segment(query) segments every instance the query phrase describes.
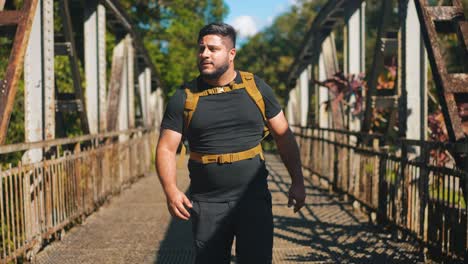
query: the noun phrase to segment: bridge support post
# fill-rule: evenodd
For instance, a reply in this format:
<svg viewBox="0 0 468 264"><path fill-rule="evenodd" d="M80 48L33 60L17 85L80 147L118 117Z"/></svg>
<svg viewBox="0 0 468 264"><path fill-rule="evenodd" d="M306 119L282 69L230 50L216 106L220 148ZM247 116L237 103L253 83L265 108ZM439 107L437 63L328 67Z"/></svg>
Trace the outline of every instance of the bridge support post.
<svg viewBox="0 0 468 264"><path fill-rule="evenodd" d="M158 131L159 131L160 124L163 118L164 110L164 104L163 93L161 88L157 88L156 91L151 94L150 102L150 110L151 126L155 127L157 132Z"/></svg>
<svg viewBox="0 0 468 264"><path fill-rule="evenodd" d="M117 45L122 45L123 52L120 53L123 54L121 74L120 76L115 76L115 78L120 78L120 91L115 96L119 96L118 111L118 125L117 127L119 131L125 131L135 126L134 109L134 51L131 37L128 35ZM127 146L120 150L119 163L119 175L121 183L126 181L130 174L130 164L129 160L130 156L130 146L126 145ZM122 135L118 137L120 142L125 142L129 140L128 135Z"/></svg>
<svg viewBox="0 0 468 264"><path fill-rule="evenodd" d="M424 44L421 33L420 25L414 1L410 0L408 3L406 15L403 25L401 34L402 40L402 66L401 83L402 93L401 97L407 97L401 102L407 104L400 107L406 113L400 116L400 122L405 125L404 130L400 132L409 139L424 140L428 137L426 136L427 118L427 62Z"/></svg>
<svg viewBox="0 0 468 264"><path fill-rule="evenodd" d="M151 80L150 69L146 68L140 72L138 76L138 84L140 97L140 101L143 121L145 127L149 127L151 121L149 111L150 107L149 104L150 100L151 84Z"/></svg>
<svg viewBox="0 0 468 264"><path fill-rule="evenodd" d="M25 142L33 142L55 138L55 101L54 78L54 41L53 0L39 0L37 8L35 13L28 46L26 52L24 64L24 78L25 84L24 88L25 122ZM38 215L38 202L33 200L41 197L44 190L39 188L43 180L42 174L38 174L31 170L28 175L32 175L33 179L28 176L24 178L23 184L25 192L23 197L25 204L25 229L26 240L31 241L34 239L39 239L38 247L35 248L34 251L40 247L40 215ZM23 164L29 164L39 162L43 159L43 149L32 149L25 152L22 158ZM32 199L31 198L31 192L39 193Z"/></svg>
<svg viewBox="0 0 468 264"><path fill-rule="evenodd" d="M300 123L301 127L303 127L307 126L308 117L309 103L309 89L310 71L310 67L307 67L301 74L299 78L299 91L300 119Z"/></svg>
<svg viewBox="0 0 468 264"><path fill-rule="evenodd" d="M357 74L361 73L365 71L365 2L359 3L362 1L354 0L348 1L350 5L360 5L355 12L350 14L346 14L346 20L345 51L345 73L350 74ZM350 10L354 10L354 8L350 8Z"/></svg>
<svg viewBox="0 0 468 264"><path fill-rule="evenodd" d="M347 23L346 21L345 50L345 73L348 74L358 75L365 72L365 1L361 2L362 1L353 0L349 1L349 5L360 6L356 9L352 8L349 10L355 10L354 13L346 15ZM360 131L361 127L360 120L361 120L360 116L356 116L348 113L348 126L350 131ZM351 105L356 102L356 98L352 95L350 103Z"/></svg>
<svg viewBox="0 0 468 264"><path fill-rule="evenodd" d="M426 54L421 32L421 26L418 17L414 0L406 1L407 6L402 6L403 12L406 16L403 21L400 34L401 40L401 75L399 79L401 88L399 121L400 125L400 136L408 139L421 140L427 139L426 131L427 123L427 65ZM421 188L426 188L427 184L420 184L427 181L428 174L423 167L419 173L408 175L402 174L406 194L403 198L403 213L409 214L402 219L413 219L414 226L407 227L416 232L428 229L425 226L428 213L427 208L427 204L424 200L426 190ZM418 147L412 147L406 150L409 159L413 159L421 155L425 157L428 153L421 153L422 149ZM427 158L420 158L427 162ZM423 238L426 235L421 234Z"/></svg>
<svg viewBox="0 0 468 264"><path fill-rule="evenodd" d="M316 94L318 94L318 123L320 128L329 128L330 126L329 121L329 117L328 113L326 109L326 103L329 99L329 93L328 88L322 86L318 86L316 87L317 91ZM325 64L323 53L321 53L319 57L318 68L318 73L319 77L318 77L320 81L328 79L327 78L327 76Z"/></svg>
<svg viewBox="0 0 468 264"><path fill-rule="evenodd" d="M151 108L150 99L151 101L151 93L152 87L151 72L150 68L145 68L145 93L146 99L145 97L146 107L147 121L146 121L148 126L154 127L153 121L155 117L156 116L151 114L152 110L157 111L156 109L156 105L155 104L155 108ZM162 101L162 91L159 87L155 90L158 92L158 100L160 96ZM158 121L158 125L162 120L162 116L161 119ZM163 104L161 106L164 108Z"/></svg>
<svg viewBox="0 0 468 264"><path fill-rule="evenodd" d="M288 102L286 108L286 117L289 123L293 128L294 132L296 132L296 128L294 126L299 124L297 112L296 113L298 103L297 100L297 88L298 86L296 81L296 86L292 89L289 92L288 98Z"/></svg>
<svg viewBox="0 0 468 264"><path fill-rule="evenodd" d="M135 93L135 79L134 75L135 71L135 53L132 36L127 35L125 40L127 47L127 65L126 63L127 71L127 77L128 103L128 124L129 128L135 128L135 99L134 101Z"/></svg>
<svg viewBox="0 0 468 264"><path fill-rule="evenodd" d="M289 122L293 127L297 125L303 127L307 125L308 118L309 100L309 87L310 71L308 66L301 73L298 79L294 88L290 91L289 96L289 102L288 100L286 115ZM295 132L299 132L299 130L295 130Z"/></svg>
<svg viewBox="0 0 468 264"><path fill-rule="evenodd" d="M353 0L347 2L350 7L348 10L356 10L352 13L346 14L345 49L345 73L356 77L360 74L365 72L365 1ZM346 190L353 194L358 194L359 192L360 173L359 172L360 160L358 155L354 155L354 150L349 150L349 171ZM347 126L350 131L361 131L361 114L355 115L351 113L353 112L350 108L347 114ZM348 141L350 145L357 145L357 138L354 136L349 136ZM353 94L350 99L350 105L356 104L356 98Z"/></svg>
<svg viewBox="0 0 468 264"><path fill-rule="evenodd" d="M126 39L122 39L120 44L124 46L123 65L122 75L120 76L121 84L119 96L118 119L118 125L117 127L119 131L124 131L128 130L129 126L129 112L128 110L129 106L128 102L129 98L128 87L128 54L127 50ZM122 184L125 180L126 176L128 176L127 171L127 166L125 166L128 160L126 155L127 151L127 146L119 146L119 182ZM119 135L119 142L123 142L128 141L128 135Z"/></svg>
<svg viewBox="0 0 468 264"><path fill-rule="evenodd" d="M86 88L86 106L88 118L90 133L94 134L106 131L106 63L106 40L105 42L106 30L105 7L95 0L85 1L84 38L85 64Z"/></svg>

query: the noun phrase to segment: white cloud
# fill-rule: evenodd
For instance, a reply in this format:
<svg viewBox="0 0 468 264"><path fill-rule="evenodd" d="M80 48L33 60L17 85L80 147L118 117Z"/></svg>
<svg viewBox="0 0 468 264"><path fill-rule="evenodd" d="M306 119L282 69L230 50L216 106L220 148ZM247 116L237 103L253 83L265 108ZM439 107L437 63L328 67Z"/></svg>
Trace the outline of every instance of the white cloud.
<svg viewBox="0 0 468 264"><path fill-rule="evenodd" d="M299 1L297 0L290 0L288 1L291 6L297 6L299 3Z"/></svg>
<svg viewBox="0 0 468 264"><path fill-rule="evenodd" d="M267 25L271 25L275 18L274 16L268 16L267 19Z"/></svg>
<svg viewBox="0 0 468 264"><path fill-rule="evenodd" d="M284 4L280 4L276 6L275 9L275 13L277 14L282 13L286 11L288 7L288 5Z"/></svg>
<svg viewBox="0 0 468 264"><path fill-rule="evenodd" d="M254 35L258 32L257 24L252 16L243 15L238 17L234 18L231 24L236 30L240 38L247 38Z"/></svg>

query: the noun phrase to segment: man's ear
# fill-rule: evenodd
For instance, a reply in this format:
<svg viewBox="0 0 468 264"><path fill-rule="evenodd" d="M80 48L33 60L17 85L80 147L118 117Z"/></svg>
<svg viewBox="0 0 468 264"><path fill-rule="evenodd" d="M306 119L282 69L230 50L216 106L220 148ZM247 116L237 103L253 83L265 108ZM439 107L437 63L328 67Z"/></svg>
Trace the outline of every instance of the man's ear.
<svg viewBox="0 0 468 264"><path fill-rule="evenodd" d="M234 48L232 48L229 53L229 58L230 62L233 62L236 55L236 49Z"/></svg>

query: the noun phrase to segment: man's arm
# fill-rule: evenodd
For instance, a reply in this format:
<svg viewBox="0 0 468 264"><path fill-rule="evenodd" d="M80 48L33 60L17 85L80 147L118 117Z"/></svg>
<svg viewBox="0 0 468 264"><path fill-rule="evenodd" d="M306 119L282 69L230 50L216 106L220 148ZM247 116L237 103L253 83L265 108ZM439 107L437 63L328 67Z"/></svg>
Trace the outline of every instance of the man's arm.
<svg viewBox="0 0 468 264"><path fill-rule="evenodd" d="M289 197L288 206L290 207L294 205L294 212L298 211L304 206L306 194L305 193L304 181L302 172L302 168L298 147L293 134L290 129L283 112L282 111L274 117L268 120L268 125L273 137L275 140L281 157L290 175L292 182L289 192Z"/></svg>
<svg viewBox="0 0 468 264"><path fill-rule="evenodd" d="M179 190L176 184L176 152L182 137L180 133L167 129L162 129L156 151L156 167L159 179L165 193L167 202L168 209L172 216L177 217L184 220L188 220L190 216L189 212L186 210L185 206L191 208L192 204L185 194Z"/></svg>

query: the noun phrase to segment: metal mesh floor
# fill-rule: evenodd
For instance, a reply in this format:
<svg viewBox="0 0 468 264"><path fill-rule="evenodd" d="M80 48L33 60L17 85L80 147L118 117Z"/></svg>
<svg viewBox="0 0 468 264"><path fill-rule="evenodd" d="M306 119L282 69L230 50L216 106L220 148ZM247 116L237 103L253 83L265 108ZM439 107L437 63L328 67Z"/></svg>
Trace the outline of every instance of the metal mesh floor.
<svg viewBox="0 0 468 264"><path fill-rule="evenodd" d="M269 186L272 193L275 229L273 263L417 263L424 262L422 250L414 241L400 241L381 228L368 224L368 216L354 210L350 203L341 201L337 196L317 187L310 177L306 177L307 193L307 205L298 214L294 214L291 209L286 207L288 190L290 182L286 170L277 157L271 155L266 158L270 173ZM165 199L156 175L154 174L143 178L124 191L85 220L83 224L72 228L61 241L54 242L37 254L33 262L43 264L62 263L150 263L154 264L191 263L193 259L191 248L191 223L171 219L166 208ZM188 187L188 176L186 170L178 170L178 184L183 190Z"/></svg>

